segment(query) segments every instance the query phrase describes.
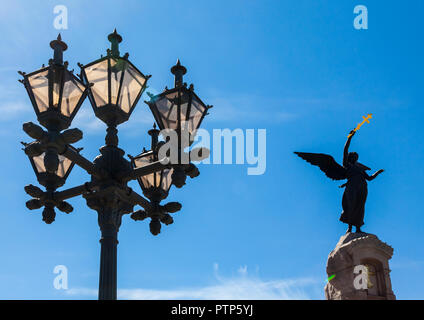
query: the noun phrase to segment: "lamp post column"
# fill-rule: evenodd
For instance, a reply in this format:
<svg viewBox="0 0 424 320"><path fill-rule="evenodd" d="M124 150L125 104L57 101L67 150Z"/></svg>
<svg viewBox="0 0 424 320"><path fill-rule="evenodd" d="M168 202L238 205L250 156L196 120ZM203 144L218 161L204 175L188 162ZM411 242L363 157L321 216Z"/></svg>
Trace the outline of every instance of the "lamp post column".
<svg viewBox="0 0 424 320"><path fill-rule="evenodd" d="M118 232L118 228L113 224L100 222L102 216L110 214L105 212L99 215L99 223L101 231L101 237L100 241L101 245L100 270L99 283L99 300L117 300L117 246L118 242L117 238Z"/></svg>
<svg viewBox="0 0 424 320"><path fill-rule="evenodd" d="M118 234L122 219L122 215L133 209L130 205L124 209L120 203L120 199L116 194L116 190L113 186L91 194L89 193L84 195L89 207L96 210L98 214L98 222L101 233L100 245L101 243L100 264L99 287L99 292L98 296L99 300L117 300L117 256Z"/></svg>

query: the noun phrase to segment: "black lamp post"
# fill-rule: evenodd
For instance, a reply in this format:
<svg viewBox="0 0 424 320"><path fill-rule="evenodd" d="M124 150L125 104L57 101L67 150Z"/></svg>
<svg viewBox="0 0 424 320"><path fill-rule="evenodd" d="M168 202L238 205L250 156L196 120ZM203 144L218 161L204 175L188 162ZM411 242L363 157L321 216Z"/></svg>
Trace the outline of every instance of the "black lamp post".
<svg viewBox="0 0 424 320"><path fill-rule="evenodd" d="M86 65L79 64L81 71L79 78L67 69L68 62L63 63L63 53L68 47L59 37L51 43L55 57L49 61L49 66L29 74L19 72L24 78L19 81L24 84L34 108L39 122L46 130L39 126L30 122L23 125L24 131L36 141L24 144L24 150L31 162L39 183L45 187L46 191L32 185L25 186L25 191L34 199L27 201L27 207L32 210L44 207L43 220L50 225L55 219L55 207L66 213L70 213L74 208L64 200L81 195L86 199L87 205L98 213L98 221L101 232L101 252L99 290L99 299L117 299L117 236L123 215L132 213L133 220L142 220L147 217L151 217L150 230L156 236L160 231L161 223L169 224L173 222L172 217L168 214L180 210L181 204L174 202L161 206L160 201L166 198L172 183L180 187L181 183L175 179L175 171L184 171L179 173L193 177L198 176L198 170L193 164L169 163L165 165L158 161L158 142L159 130L154 128L148 132L152 137L152 150L133 158L129 161L124 158L125 152L118 147L117 126L128 120L143 92L150 76L146 76L128 60L128 53L121 57L119 51L119 44L123 38L115 31L107 37L111 43L111 47L106 56ZM108 125L104 146L100 148L100 154L91 162L80 154L80 150L69 145L82 139L83 133L78 129L67 129L87 94L97 117ZM178 83L179 110L186 107L179 99L186 94L189 98L187 118L192 123L189 127L193 135L206 113L207 108L193 92ZM79 186L61 191L56 190L63 185L75 164L87 171L91 177L91 181ZM147 199L133 191L127 184L132 180L138 180ZM182 122L178 122L176 129L181 142ZM183 67L178 63L174 69L178 75ZM164 119L155 117L161 121L159 128L167 128L163 125ZM134 212L135 205L139 205L144 209ZM163 112L165 107L159 109ZM154 104L149 106L154 109Z"/></svg>

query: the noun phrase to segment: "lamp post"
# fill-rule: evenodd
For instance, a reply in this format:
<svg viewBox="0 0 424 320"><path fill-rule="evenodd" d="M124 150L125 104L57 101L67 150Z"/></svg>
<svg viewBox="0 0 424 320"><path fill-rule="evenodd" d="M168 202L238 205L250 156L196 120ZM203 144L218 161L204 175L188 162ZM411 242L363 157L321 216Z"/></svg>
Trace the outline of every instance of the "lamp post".
<svg viewBox="0 0 424 320"><path fill-rule="evenodd" d="M159 203L167 197L172 184L179 188L183 186L186 174L192 177L198 176L198 169L191 163L181 163L180 159L176 161L158 161L159 148L164 143L158 141L160 133L155 127L148 132L152 138L152 150L130 158L131 162L124 158L125 152L119 146L117 126L127 121L147 86L148 76L139 71L128 59L128 54L120 56L119 45L123 38L115 30L107 37L111 44L106 56L85 65L78 64L82 71L78 77L67 69L68 63L63 61L63 52L68 48L60 36L49 44L54 51L54 57L49 62L49 66L28 74L19 71L23 78L20 82L24 84L39 121L44 128L30 122L23 125L23 129L34 141L30 143L24 143L24 151L28 156L40 184L45 187L45 191L33 185L26 186L25 191L33 198L26 203L27 207L32 210L44 207L42 220L49 224L55 220L55 208L66 213L71 213L74 208L64 200L81 195L86 199L87 206L97 212L101 236L101 243L99 289L99 300L113 300L117 298L117 255L118 233L123 215L128 214L136 221L151 217L150 228L152 234L157 235L160 231L162 222L167 225L174 222L169 214L181 210L180 203L172 202L163 206ZM174 104L160 103L169 96L162 94L152 100L149 104L160 129L175 129L180 142L185 120L191 120L190 131L193 135L206 113L207 108L193 92L192 85L189 90L182 83L182 70L187 71L179 62L171 70L179 80L172 92L177 92L178 101L176 110ZM100 154L92 162L80 154L80 150L70 145L82 139L83 133L78 129L67 129L71 123L86 96L88 96L95 115L108 126L104 146L100 148ZM91 177L90 181L76 187L60 191L56 190L64 185L69 174L75 164L84 169ZM127 184L132 180L138 180L146 198L133 191ZM162 116L175 113L174 108L180 115L176 118ZM142 206L143 210L133 211L136 205ZM191 99L188 103L184 100L187 95ZM167 118L172 125L164 124ZM192 111L190 107L201 111Z"/></svg>

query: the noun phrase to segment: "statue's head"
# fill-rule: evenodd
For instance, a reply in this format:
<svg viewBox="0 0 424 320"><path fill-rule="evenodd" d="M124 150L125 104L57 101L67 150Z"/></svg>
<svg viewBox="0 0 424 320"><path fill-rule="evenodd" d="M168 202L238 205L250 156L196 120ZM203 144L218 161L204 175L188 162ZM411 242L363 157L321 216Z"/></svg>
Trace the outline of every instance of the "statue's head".
<svg viewBox="0 0 424 320"><path fill-rule="evenodd" d="M359 157L357 153L355 152L350 152L348 155L348 162L354 164L357 162Z"/></svg>

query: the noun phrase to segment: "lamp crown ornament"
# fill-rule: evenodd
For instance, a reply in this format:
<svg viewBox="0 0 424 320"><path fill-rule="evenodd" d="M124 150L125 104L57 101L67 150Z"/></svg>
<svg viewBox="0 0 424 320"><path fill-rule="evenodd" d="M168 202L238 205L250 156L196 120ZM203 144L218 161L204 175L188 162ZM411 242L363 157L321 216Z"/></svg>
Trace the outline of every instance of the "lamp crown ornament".
<svg viewBox="0 0 424 320"><path fill-rule="evenodd" d="M158 144L158 139L160 131L156 128L156 124L154 122L153 127L153 128L148 131L148 133L151 137L151 146L152 150L158 151L156 149L156 148Z"/></svg>
<svg viewBox="0 0 424 320"><path fill-rule="evenodd" d="M122 41L122 36L118 34L116 29L116 27L112 33L108 35L108 40L110 41L111 45L110 54L115 57L119 57L120 56L119 47L119 43L123 42Z"/></svg>
<svg viewBox="0 0 424 320"><path fill-rule="evenodd" d="M174 74L175 78L175 87L179 87L183 86L183 74L184 76L187 72L187 69L183 66L182 66L180 61L178 58L176 64L171 69L171 73Z"/></svg>
<svg viewBox="0 0 424 320"><path fill-rule="evenodd" d="M50 47L54 50L54 54L53 63L57 64L58 65L62 65L63 63L63 52L67 50L68 47L66 43L62 41L61 34L59 33L56 40L51 41L50 43Z"/></svg>

